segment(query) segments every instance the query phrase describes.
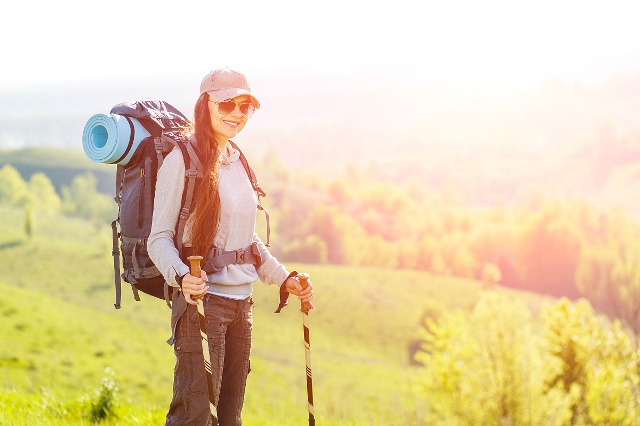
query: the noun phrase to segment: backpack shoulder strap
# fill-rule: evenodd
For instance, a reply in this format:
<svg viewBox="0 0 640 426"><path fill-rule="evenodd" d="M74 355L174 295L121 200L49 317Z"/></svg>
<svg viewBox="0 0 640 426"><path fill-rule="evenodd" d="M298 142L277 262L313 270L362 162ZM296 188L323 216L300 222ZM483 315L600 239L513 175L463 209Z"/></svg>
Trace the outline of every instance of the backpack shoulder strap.
<svg viewBox="0 0 640 426"><path fill-rule="evenodd" d="M203 167L191 143L179 140L175 142L181 151L185 166L185 188L183 192L180 212L175 234L177 251L182 255L182 238L188 217L190 213L196 186L196 180L203 178Z"/></svg>
<svg viewBox="0 0 640 426"><path fill-rule="evenodd" d="M270 247L270 225L269 214L267 210L262 206L261 202L260 197L265 197L266 194L259 184L256 176L253 170L249 164L244 154L240 148L233 141L229 140L229 142L234 149L238 150L240 155L239 158L248 176L253 189L256 193L257 197L257 208L265 213L266 219L267 232L267 236L266 247Z"/></svg>
<svg viewBox="0 0 640 426"><path fill-rule="evenodd" d="M229 142L233 148L239 151L240 157L239 157L248 176L252 186L254 190L258 195L260 197L265 197L266 193L263 191L258 182L255 174L244 154L240 148L233 141L229 140Z"/></svg>

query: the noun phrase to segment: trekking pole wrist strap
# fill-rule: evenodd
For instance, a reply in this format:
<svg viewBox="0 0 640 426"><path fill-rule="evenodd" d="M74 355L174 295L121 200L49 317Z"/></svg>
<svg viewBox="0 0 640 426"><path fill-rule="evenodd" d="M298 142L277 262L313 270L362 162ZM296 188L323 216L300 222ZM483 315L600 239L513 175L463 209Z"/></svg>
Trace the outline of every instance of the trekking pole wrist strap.
<svg viewBox="0 0 640 426"><path fill-rule="evenodd" d="M289 279L297 276L299 272L295 271L292 271L283 282L280 287L280 300L279 304L275 313L280 313L281 309L288 304L288 301L289 293L286 289L286 283Z"/></svg>
<svg viewBox="0 0 640 426"><path fill-rule="evenodd" d="M175 279L180 289L182 289L182 284L183 278L187 275L185 274L180 276L176 275Z"/></svg>

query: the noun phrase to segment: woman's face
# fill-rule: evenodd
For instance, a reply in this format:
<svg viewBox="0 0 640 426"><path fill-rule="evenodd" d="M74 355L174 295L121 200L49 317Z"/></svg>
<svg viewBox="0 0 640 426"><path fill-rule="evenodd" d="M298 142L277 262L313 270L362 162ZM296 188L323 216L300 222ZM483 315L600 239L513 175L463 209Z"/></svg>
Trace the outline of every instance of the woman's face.
<svg viewBox="0 0 640 426"><path fill-rule="evenodd" d="M209 98L209 108L212 127L217 139L219 143L226 143L227 140L236 136L244 127L248 119L248 117L240 112L239 105L250 102L250 97L247 95L242 95L234 98L232 100L236 105L235 109L229 113L224 115L219 112L218 105L213 99Z"/></svg>

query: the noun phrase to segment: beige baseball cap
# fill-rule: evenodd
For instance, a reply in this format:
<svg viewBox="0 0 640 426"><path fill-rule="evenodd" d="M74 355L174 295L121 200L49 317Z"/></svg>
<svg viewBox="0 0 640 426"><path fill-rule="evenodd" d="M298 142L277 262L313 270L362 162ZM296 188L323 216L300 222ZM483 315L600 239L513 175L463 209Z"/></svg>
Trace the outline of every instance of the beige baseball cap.
<svg viewBox="0 0 640 426"><path fill-rule="evenodd" d="M249 95L253 106L257 109L260 107L260 103L252 93L247 78L240 72L230 68L226 67L213 70L204 77L200 86L200 95L206 92L210 95L213 100L220 102L242 95Z"/></svg>

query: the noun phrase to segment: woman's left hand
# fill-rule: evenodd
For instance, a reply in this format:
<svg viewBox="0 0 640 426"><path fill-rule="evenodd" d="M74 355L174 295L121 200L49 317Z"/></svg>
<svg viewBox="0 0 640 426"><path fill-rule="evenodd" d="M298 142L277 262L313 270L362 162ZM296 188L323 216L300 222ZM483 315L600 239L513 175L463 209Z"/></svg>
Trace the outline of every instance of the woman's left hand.
<svg viewBox="0 0 640 426"><path fill-rule="evenodd" d="M307 286L304 290L298 279L294 277L287 279L284 287L288 292L297 296L301 302L308 302L312 310L314 307L311 301L313 298L313 287L312 283L310 279L307 280Z"/></svg>

